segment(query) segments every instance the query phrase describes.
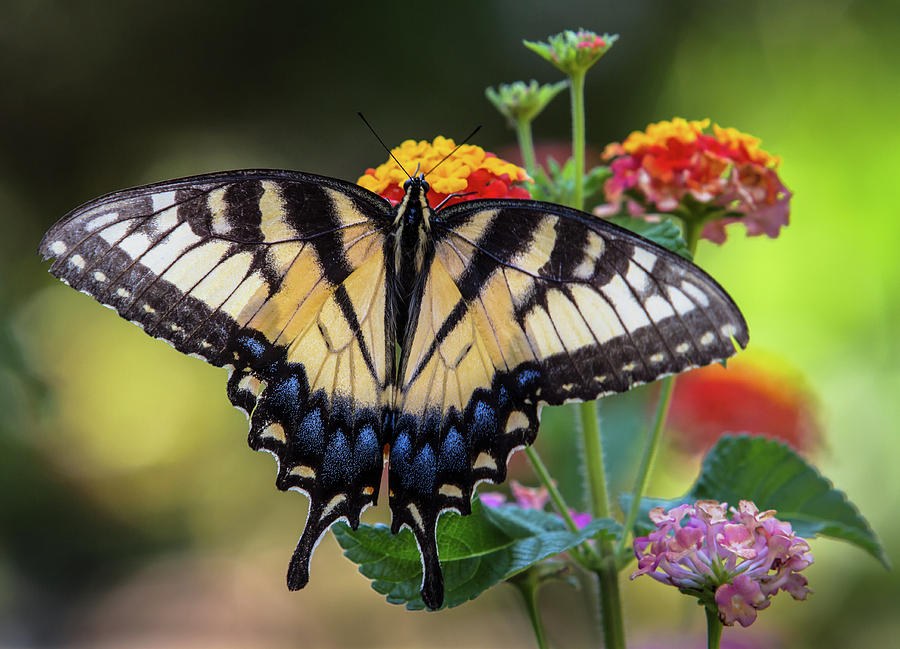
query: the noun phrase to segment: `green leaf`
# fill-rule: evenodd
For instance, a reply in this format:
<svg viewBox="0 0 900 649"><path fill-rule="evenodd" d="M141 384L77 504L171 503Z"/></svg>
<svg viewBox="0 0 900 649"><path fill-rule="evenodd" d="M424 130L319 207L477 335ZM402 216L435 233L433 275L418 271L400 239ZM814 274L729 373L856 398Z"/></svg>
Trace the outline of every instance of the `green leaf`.
<svg viewBox="0 0 900 649"><path fill-rule="evenodd" d="M802 536L809 537L820 535L847 541L861 548L883 563L887 567L889 563L883 548L870 526L843 492L835 489L831 482L785 444L764 438L742 435L723 437L705 458L700 476L690 493L692 499L716 499L736 505L740 499L752 500L761 510L776 509L778 519L790 521L795 531Z"/></svg>
<svg viewBox="0 0 900 649"><path fill-rule="evenodd" d="M650 222L643 219L624 216L614 216L606 220L629 230L652 241L665 248L690 260L692 256L688 247L682 236L681 229L669 218L663 216L659 222Z"/></svg>
<svg viewBox="0 0 900 649"><path fill-rule="evenodd" d="M562 519L551 513L506 505L495 508L484 507L477 498L472 504L472 514L465 517L451 511L440 517L437 529L437 536L445 587L444 607L456 606L476 597L488 588L521 572L543 559L566 551L601 533L607 538L614 538L619 524L609 519L595 520L577 533L568 532ZM360 572L371 580L373 589L386 596L388 603L405 604L411 611L425 608L419 593L422 577L421 559L411 532L407 528L394 536L386 525L361 525L354 531L345 523L338 523L332 529L347 558L359 565Z"/></svg>
<svg viewBox="0 0 900 649"><path fill-rule="evenodd" d="M641 503L640 523L635 525L635 534L644 535L652 528L646 515L653 506L662 506L668 509L682 503L703 499L713 499L734 506L742 499L752 501L762 510L775 509L777 518L790 522L795 532L804 537L822 536L846 541L862 549L889 567L889 562L884 550L873 530L844 493L834 488L832 483L786 445L763 437L746 435L734 436L723 436L705 457L698 481L684 497L672 500L644 499ZM630 495L621 499L623 507L630 506Z"/></svg>
<svg viewBox="0 0 900 649"><path fill-rule="evenodd" d="M571 204L574 194L575 165L574 159L570 158L561 166L552 158L548 158L546 170L542 168L538 169L533 185L529 189L533 199L567 205ZM608 167L598 166L585 173L583 180L584 193L586 204L590 204L589 199L601 189L605 181L611 174Z"/></svg>

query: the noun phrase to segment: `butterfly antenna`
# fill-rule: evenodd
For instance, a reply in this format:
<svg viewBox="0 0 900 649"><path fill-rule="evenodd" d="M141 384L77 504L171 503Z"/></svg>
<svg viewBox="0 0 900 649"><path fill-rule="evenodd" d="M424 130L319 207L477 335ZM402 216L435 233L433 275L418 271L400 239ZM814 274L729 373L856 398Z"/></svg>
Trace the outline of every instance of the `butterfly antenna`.
<svg viewBox="0 0 900 649"><path fill-rule="evenodd" d="M426 176L432 172L445 161L451 157L475 135L482 127L482 125L478 125L463 141L459 144L446 156L427 172L423 175Z"/></svg>
<svg viewBox="0 0 900 649"><path fill-rule="evenodd" d="M390 156L407 176L411 179L410 175L394 155L389 147L384 142L361 112L358 112L357 114L389 154Z"/></svg>

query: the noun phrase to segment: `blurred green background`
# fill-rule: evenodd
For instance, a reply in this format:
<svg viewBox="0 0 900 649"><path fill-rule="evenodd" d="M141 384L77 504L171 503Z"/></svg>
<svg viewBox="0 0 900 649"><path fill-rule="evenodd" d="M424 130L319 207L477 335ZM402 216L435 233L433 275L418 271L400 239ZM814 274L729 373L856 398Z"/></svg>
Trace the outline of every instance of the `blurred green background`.
<svg viewBox="0 0 900 649"><path fill-rule="evenodd" d="M701 243L698 260L732 293L752 328L749 356L792 368L816 396L825 440L811 458L860 508L879 534L896 566L900 557L898 398L900 391L900 222L897 218L900 129L899 3L892 2L568 2L347 3L334 10L325 3L157 2L99 3L55 0L6 0L0 23L0 647L64 646L217 647L532 647L533 640L513 589L502 585L461 608L434 614L412 613L384 603L326 536L313 562L311 585L299 593L287 593L282 578L305 515L305 499L275 491L272 459L246 449L246 420L226 402L223 372L178 354L49 276L35 251L43 230L79 203L115 189L206 171L255 167L293 168L354 180L386 155L354 115L362 109L390 145L407 138L460 137L482 123L476 143L496 152L511 146L513 135L483 97L484 86L521 79L557 80L556 71L519 44L578 26L622 36L587 79L588 142L598 148L660 118L706 118L760 136L766 149L783 157L782 177L794 193L791 224L777 240L747 239L736 225L725 247ZM814 541L815 565L807 571L815 596L801 604L782 595L748 632L726 630L725 639L755 638L763 647L890 647L900 635L900 579L856 548L830 541ZM702 631L702 614L688 599L647 579L622 583L632 647L658 636L674 642ZM550 637L558 646L583 646L590 637L580 595L559 585L544 591ZM539 441L563 478L579 471L564 449L572 429L565 414L550 414ZM690 484L697 461L665 452L654 495L675 496ZM566 140L569 128L567 99L559 98L536 123L537 142ZM520 464L519 479L534 481Z"/></svg>

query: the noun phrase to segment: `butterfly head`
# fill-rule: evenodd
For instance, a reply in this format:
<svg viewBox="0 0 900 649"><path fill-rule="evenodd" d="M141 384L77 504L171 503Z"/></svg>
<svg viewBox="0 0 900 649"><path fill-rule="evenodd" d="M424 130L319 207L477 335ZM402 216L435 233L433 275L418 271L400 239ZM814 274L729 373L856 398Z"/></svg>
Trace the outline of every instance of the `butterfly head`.
<svg viewBox="0 0 900 649"><path fill-rule="evenodd" d="M430 185L425 179L423 174L417 174L410 177L403 185L405 195L398 207L398 216L404 225L416 227L423 226L428 229L430 225L431 208L428 202L427 195L430 189Z"/></svg>

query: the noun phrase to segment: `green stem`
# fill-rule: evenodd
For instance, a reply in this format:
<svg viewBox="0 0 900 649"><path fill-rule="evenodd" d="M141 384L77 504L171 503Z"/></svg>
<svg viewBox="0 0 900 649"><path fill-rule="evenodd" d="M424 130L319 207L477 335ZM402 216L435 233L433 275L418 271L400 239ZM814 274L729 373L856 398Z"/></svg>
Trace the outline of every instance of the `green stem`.
<svg viewBox="0 0 900 649"><path fill-rule="evenodd" d="M579 407L583 442L591 499L591 511L594 518L608 518L610 509L601 437L600 435L596 403L595 401L581 403Z"/></svg>
<svg viewBox="0 0 900 649"><path fill-rule="evenodd" d="M540 649L545 649L548 647L544 630L537 603L538 581L532 570L528 572L532 573L520 578L509 582L515 586L523 598L526 610L531 623L537 644Z"/></svg>
<svg viewBox="0 0 900 649"><path fill-rule="evenodd" d="M600 588L600 600L601 618L604 641L604 648L609 649L625 649L625 636L620 593L618 580L619 576L615 558L611 553L612 543L607 541L610 553L603 558L600 569L596 571Z"/></svg>
<svg viewBox="0 0 900 649"><path fill-rule="evenodd" d="M709 608L705 608L707 623L707 649L719 649L720 645L723 626L716 612L711 611Z"/></svg>
<svg viewBox="0 0 900 649"><path fill-rule="evenodd" d="M524 449L540 481L547 489L551 499L570 531L577 532L578 528L562 495L559 491L546 466L533 446L529 446ZM586 569L593 570L599 562L599 557L593 547L586 543L578 548L578 552L571 552L574 559ZM584 554L590 555L590 559L585 559Z"/></svg>
<svg viewBox="0 0 900 649"><path fill-rule="evenodd" d="M706 221L698 219L683 219L683 228L684 238L688 248L690 251L692 256L695 256L700 237L701 235Z"/></svg>
<svg viewBox="0 0 900 649"><path fill-rule="evenodd" d="M529 176L534 179L537 171L536 164L536 158L533 143L531 124L530 120L522 119L518 119L516 127L517 139L525 168Z"/></svg>
<svg viewBox="0 0 900 649"><path fill-rule="evenodd" d="M551 498L555 506L571 531L576 532L578 528L571 515L570 511L561 494L557 488L545 465L533 446L528 446L525 450L541 483L546 487Z"/></svg>
<svg viewBox="0 0 900 649"><path fill-rule="evenodd" d="M584 210L584 179L585 157L585 122L584 97L585 71L570 76L572 124L573 155L575 167L574 193L571 207L580 210Z"/></svg>
<svg viewBox="0 0 900 649"><path fill-rule="evenodd" d="M633 529L640 507L641 501L646 492L650 476L655 464L670 403L674 385L674 377L667 377L661 383L661 390L658 400L651 434L644 452L633 492L633 497L615 553L617 557L622 557L628 533Z"/></svg>
<svg viewBox="0 0 900 649"><path fill-rule="evenodd" d="M601 622L605 649L625 649L624 625L613 542L604 539L596 542L601 559L595 571L599 586ZM609 518L610 508L602 445L595 402L587 402L580 405L582 432L591 499L592 515L596 518ZM584 99L585 71L570 75L573 155L575 169L574 188L571 207L580 210L584 209L584 174L586 145Z"/></svg>
<svg viewBox="0 0 900 649"><path fill-rule="evenodd" d="M624 627L616 561L613 544L610 540L603 539L596 543L601 558L595 570L599 586L601 623L605 649L625 649ZM595 402L587 402L580 405L583 440L588 478L590 483L592 515L596 518L608 518L610 509L601 439Z"/></svg>

